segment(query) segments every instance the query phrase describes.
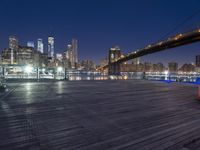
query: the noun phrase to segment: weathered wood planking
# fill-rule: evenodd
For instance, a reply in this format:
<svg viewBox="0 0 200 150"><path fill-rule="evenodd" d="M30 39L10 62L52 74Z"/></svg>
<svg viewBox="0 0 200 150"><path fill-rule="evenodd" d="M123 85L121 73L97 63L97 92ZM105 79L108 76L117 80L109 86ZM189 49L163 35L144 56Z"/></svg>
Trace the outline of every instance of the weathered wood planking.
<svg viewBox="0 0 200 150"><path fill-rule="evenodd" d="M5 97L0 99L0 149L29 149L33 150L42 149L66 149L101 150L107 149L154 150L160 150L164 149L168 150L179 149L200 149L200 101L196 100L197 94L197 87L193 85L155 82L134 80L130 81L91 81L69 82L28 83L18 84L10 83L10 87L16 89Z"/></svg>

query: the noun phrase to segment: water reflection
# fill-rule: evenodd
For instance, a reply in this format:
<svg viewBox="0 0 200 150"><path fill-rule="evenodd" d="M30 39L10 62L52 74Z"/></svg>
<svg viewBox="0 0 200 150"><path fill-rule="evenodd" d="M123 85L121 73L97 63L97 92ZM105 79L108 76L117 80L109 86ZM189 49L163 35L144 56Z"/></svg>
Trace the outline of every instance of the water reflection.
<svg viewBox="0 0 200 150"><path fill-rule="evenodd" d="M25 91L24 89L25 94L25 98L24 99L27 104L29 104L33 102L33 97L32 99L33 93L33 88L32 84L34 83L28 83L24 84Z"/></svg>
<svg viewBox="0 0 200 150"><path fill-rule="evenodd" d="M58 85L58 94L62 94L63 92L63 82L59 82L57 83Z"/></svg>

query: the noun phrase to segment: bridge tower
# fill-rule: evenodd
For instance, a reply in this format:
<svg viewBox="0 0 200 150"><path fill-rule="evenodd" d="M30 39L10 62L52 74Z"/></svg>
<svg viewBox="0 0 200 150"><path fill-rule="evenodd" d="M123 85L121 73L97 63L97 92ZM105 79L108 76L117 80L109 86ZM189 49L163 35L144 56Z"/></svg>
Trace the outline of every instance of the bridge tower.
<svg viewBox="0 0 200 150"><path fill-rule="evenodd" d="M117 46L115 47L110 49L109 51L109 55L108 59L109 57L108 68L108 75L120 75L120 64L118 63L114 63L117 59L121 57L121 51L119 47Z"/></svg>

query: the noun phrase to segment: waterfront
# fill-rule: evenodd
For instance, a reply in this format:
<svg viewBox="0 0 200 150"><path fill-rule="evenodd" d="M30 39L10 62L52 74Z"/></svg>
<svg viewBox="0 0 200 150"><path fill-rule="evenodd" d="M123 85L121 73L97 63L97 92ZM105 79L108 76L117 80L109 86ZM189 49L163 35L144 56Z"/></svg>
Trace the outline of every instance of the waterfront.
<svg viewBox="0 0 200 150"><path fill-rule="evenodd" d="M12 90L5 95L0 97L0 149L80 149L90 150L99 149L155 149L180 149L185 148L198 149L200 140L200 129L199 125L200 121L199 117L200 113L200 103L197 99L197 86L189 84L175 83L170 84L161 82L136 80L117 80L113 81L68 81L28 83L9 83L8 86Z"/></svg>

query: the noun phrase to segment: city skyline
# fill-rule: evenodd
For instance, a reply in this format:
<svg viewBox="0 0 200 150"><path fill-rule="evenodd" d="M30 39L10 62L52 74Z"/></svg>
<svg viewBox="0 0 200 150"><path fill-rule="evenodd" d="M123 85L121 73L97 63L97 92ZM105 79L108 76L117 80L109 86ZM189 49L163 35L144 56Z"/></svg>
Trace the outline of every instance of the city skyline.
<svg viewBox="0 0 200 150"><path fill-rule="evenodd" d="M20 41L17 36L13 36L13 35L8 37L8 46L3 49L11 48L12 50L12 43L10 43L10 40L14 38L16 38L17 41L15 42L17 46L26 46L32 48L37 51L46 54L50 58L56 57L57 54L62 54L63 56L67 55L71 55L70 54L65 54L65 52L70 50L71 48L69 47L75 47L75 52L71 52L73 53L72 55L75 55L75 58L73 58L72 62L78 63L78 61L85 60L90 60L92 59L82 59L78 57L77 52L78 47L77 46L72 46L75 40L76 45L77 45L77 39L72 39L72 43L67 42L65 49L62 51L56 52L58 51L54 51L55 44L54 37L52 36L48 36L47 39L47 49L44 49L45 44L42 42L46 40L44 40L40 38L39 38L35 41L27 41L25 45L22 44L18 41ZM196 62L196 56L200 55L200 54L195 54L197 55L194 55L191 62L184 61L182 62L181 63L175 60L168 60L165 62L161 61L149 60L141 60L142 57L139 57L135 59L132 59L133 63L135 61L137 61L140 63L148 63L155 64L162 63L163 65L167 65L171 62L176 62L180 65L189 64L195 64ZM118 45L114 46L119 48L121 52L121 55L127 55L122 51ZM102 60L105 59L109 58L106 56L105 58L98 60L100 62L96 65L100 65ZM131 61L128 61L128 63L131 63ZM91 61L94 61L96 64L96 61L94 60ZM113 47L109 47L112 49L113 49ZM145 57L147 56L142 56ZM36 42L36 46L35 44Z"/></svg>
<svg viewBox="0 0 200 150"><path fill-rule="evenodd" d="M10 35L14 35L18 37L19 41L23 46L28 41L32 41L36 42L38 38L43 39L44 45L44 50L47 51L47 38L51 34L55 39L55 53L60 53L64 51L67 46L67 39L75 38L79 40L79 56L83 59L91 59L97 62L107 56L109 48L114 46L119 45L123 53L128 54L127 53L157 41L186 18L198 11L199 2L194 0L190 2L185 1L181 1L182 5L180 7L176 7L176 2L173 1L163 2L157 0L149 1L135 1L133 2L129 0L116 2L112 0L108 1L95 1L95 2L88 0L83 2L81 1L60 1L57 4L55 0L50 2L44 1L36 1L31 5L24 0L20 0L16 2L2 1L0 8L0 17L3 21L2 24L0 40L0 47L1 51L7 47L8 40L7 39ZM172 61L178 61L179 63L190 62L194 62L196 55L200 54L200 46L198 42L194 44L146 56L141 58L142 61L153 62L161 62L166 63ZM199 16L188 22L176 30L171 35L188 30L194 27L199 27L198 22ZM16 14L6 11L7 7L16 12ZM141 9L146 9L149 13L140 12ZM15 11L15 9L24 8L24 10ZM51 9L53 9L52 15L49 15ZM64 9L67 5L72 7ZM34 7L38 6L36 11Z"/></svg>
<svg viewBox="0 0 200 150"><path fill-rule="evenodd" d="M9 150L13 149L28 150L66 150L70 149L87 150L118 150L195 150L200 149L199 119L200 109L200 7L200 0L79 0L0 0L0 123L0 149Z"/></svg>

